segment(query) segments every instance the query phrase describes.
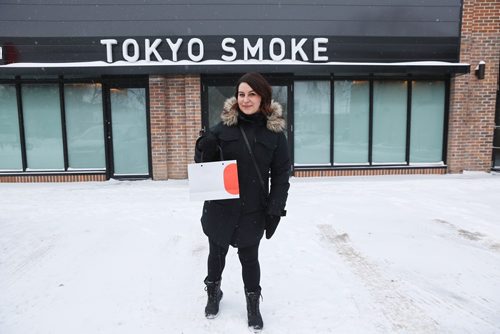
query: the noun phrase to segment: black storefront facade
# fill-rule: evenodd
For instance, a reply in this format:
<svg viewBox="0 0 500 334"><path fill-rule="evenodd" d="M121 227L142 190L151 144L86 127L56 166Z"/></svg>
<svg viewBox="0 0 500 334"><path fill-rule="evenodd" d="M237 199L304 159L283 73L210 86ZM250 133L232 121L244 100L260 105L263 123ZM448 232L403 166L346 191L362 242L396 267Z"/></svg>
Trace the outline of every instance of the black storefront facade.
<svg viewBox="0 0 500 334"><path fill-rule="evenodd" d="M111 2L34 4L24 5L13 2L1 5L0 26L1 65L0 70L0 180L48 180L36 177L51 175L55 181L73 180L70 176L81 176L85 179L134 178L183 178L198 128L216 124L224 99L230 96L237 76L248 71L261 71L273 85L274 98L284 106L295 175L356 175L356 171L369 174L388 173L392 171L443 173L448 172L449 120L454 79L471 71L469 63L460 63L462 2L458 1L422 2L418 6L409 1L394 3L358 1L354 5L326 1L308 5L292 1L252 5L236 1L212 4ZM194 89L183 87L184 99L173 94L163 97L152 91L152 82L160 78L166 82L184 76L190 78L189 85L198 85L196 94L187 97ZM170 139L166 149L157 143L161 133L181 131L170 123L192 124ZM155 172L175 159L178 165L167 173ZM196 105L179 113L169 103L188 106L187 99ZM167 124L157 122L158 107Z"/></svg>

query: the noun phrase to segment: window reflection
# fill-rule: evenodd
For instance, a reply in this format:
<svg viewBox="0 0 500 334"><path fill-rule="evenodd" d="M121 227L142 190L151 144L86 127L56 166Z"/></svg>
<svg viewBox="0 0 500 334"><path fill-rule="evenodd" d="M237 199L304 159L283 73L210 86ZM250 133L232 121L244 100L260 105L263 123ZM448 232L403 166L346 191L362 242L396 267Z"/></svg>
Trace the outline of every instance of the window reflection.
<svg viewBox="0 0 500 334"><path fill-rule="evenodd" d="M334 162L337 164L357 164L368 163L369 127L369 81L346 81L335 81L334 92Z"/></svg>
<svg viewBox="0 0 500 334"><path fill-rule="evenodd" d="M406 130L407 108L407 81L374 81L373 102L373 140L372 157L373 163L406 163Z"/></svg>
<svg viewBox="0 0 500 334"><path fill-rule="evenodd" d="M0 170L22 170L22 162L18 115L15 85L5 84L0 84Z"/></svg>
<svg viewBox="0 0 500 334"><path fill-rule="evenodd" d="M295 165L330 165L330 81L296 81L294 85L294 147Z"/></svg>
<svg viewBox="0 0 500 334"><path fill-rule="evenodd" d="M105 163L104 137L103 118L102 91L101 84L66 84L64 92L65 96L66 125L67 129L68 160L69 168L76 169L105 169Z"/></svg>
<svg viewBox="0 0 500 334"><path fill-rule="evenodd" d="M26 84L22 86L22 99L23 105L24 127L26 140L27 168L30 170L64 170L64 162L60 103L59 88L57 84Z"/></svg>

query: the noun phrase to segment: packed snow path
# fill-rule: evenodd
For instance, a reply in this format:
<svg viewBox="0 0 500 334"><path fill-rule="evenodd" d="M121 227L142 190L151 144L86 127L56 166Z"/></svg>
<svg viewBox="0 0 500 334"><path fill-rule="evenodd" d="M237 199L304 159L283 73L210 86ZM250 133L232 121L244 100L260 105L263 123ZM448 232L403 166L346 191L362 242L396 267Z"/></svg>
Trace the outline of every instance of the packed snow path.
<svg viewBox="0 0 500 334"><path fill-rule="evenodd" d="M288 216L282 220L274 238L261 243L262 290L264 299L261 305L265 326L264 333L500 333L500 175L474 173L461 175L323 178L293 179L287 208ZM0 184L0 334L96 334L247 333L245 300L236 250L230 249L222 283L224 295L219 316L211 321L204 318L206 297L203 283L206 267L207 243L199 222L202 202L189 202L187 181L111 181L100 183L40 184Z"/></svg>

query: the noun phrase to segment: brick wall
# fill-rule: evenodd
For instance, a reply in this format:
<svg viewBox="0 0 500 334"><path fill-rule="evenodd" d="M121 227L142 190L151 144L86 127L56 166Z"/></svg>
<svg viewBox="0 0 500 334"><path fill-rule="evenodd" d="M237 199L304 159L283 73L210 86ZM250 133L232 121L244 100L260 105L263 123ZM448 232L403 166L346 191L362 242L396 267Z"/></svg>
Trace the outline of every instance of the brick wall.
<svg viewBox="0 0 500 334"><path fill-rule="evenodd" d="M327 170L294 170L294 177L319 177L354 176L364 176L387 175L408 175L423 174L427 175L434 174L446 174L446 170L443 166L442 168L381 168L373 169L369 168L359 169L349 169L341 170L343 169Z"/></svg>
<svg viewBox="0 0 500 334"><path fill-rule="evenodd" d="M167 179L168 175L167 162L166 117L166 87L167 83L165 78L160 76L149 76L150 111L151 148L153 175L154 179L162 180Z"/></svg>
<svg viewBox="0 0 500 334"><path fill-rule="evenodd" d="M194 151L194 146L201 124L201 110L200 79L199 75L168 75L166 76L150 76L150 109L153 168L153 179L158 180L187 178L187 164L192 162Z"/></svg>
<svg viewBox="0 0 500 334"><path fill-rule="evenodd" d="M76 182L99 181L106 181L106 174L67 174L65 175L14 175L10 176L8 175L4 175L0 176L0 183L30 183L45 182L49 183L54 182Z"/></svg>
<svg viewBox="0 0 500 334"><path fill-rule="evenodd" d="M460 61L471 65L471 74L460 76L452 80L451 92L448 149L448 173L458 173L464 170L489 171L491 167L493 137L497 82L499 71L500 39L500 2L496 0L464 0L463 11ZM484 80L478 80L474 73L476 67L481 60L486 62L486 74Z"/></svg>

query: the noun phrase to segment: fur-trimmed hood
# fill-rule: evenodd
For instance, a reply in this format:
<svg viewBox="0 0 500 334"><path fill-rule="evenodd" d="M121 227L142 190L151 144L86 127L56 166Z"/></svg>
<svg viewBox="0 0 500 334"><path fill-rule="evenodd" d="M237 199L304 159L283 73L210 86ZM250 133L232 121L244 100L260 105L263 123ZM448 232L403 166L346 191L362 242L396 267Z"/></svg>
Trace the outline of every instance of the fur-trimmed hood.
<svg viewBox="0 0 500 334"><path fill-rule="evenodd" d="M286 123L283 117L282 107L277 101L271 100L271 115L266 117L267 119L266 126L270 131L278 133L280 132L284 132L286 128ZM238 115L237 100L234 96L225 101L223 109L221 116L222 123L227 126L234 126L238 124Z"/></svg>

